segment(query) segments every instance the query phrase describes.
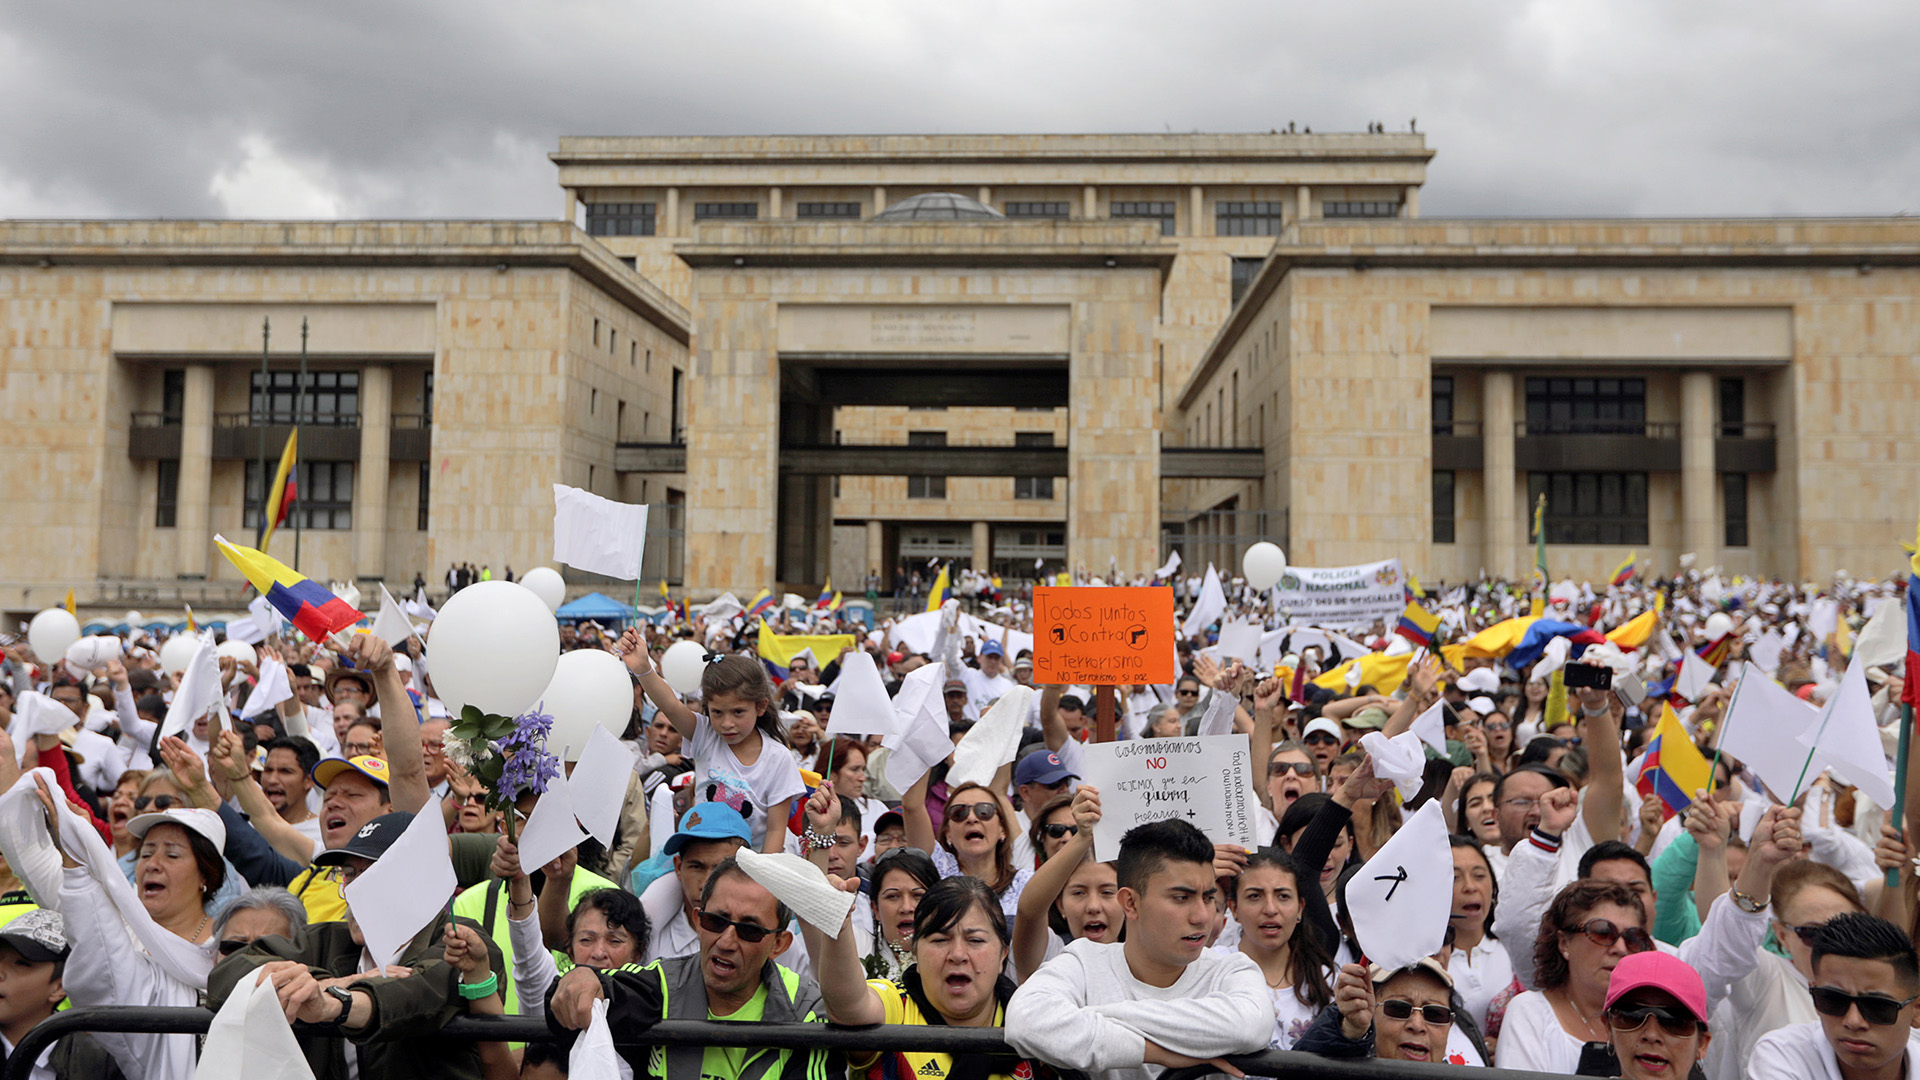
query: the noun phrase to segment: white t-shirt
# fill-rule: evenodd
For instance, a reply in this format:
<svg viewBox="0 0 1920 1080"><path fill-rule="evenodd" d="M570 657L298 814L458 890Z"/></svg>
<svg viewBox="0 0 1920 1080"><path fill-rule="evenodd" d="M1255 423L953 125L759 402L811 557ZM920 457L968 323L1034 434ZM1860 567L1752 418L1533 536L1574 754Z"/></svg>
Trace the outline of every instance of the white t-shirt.
<svg viewBox="0 0 1920 1080"><path fill-rule="evenodd" d="M761 733L760 755L752 766L743 765L705 717L699 717L691 743L691 751L696 763L696 802L708 800L706 789L710 782L721 784L724 790L713 801L733 802L743 798L751 805L752 848L762 850L766 826L766 809L789 799L804 797L806 793L797 765L785 746Z"/></svg>
<svg viewBox="0 0 1920 1080"><path fill-rule="evenodd" d="M1496 939L1485 936L1473 950L1453 949L1447 969L1454 980L1456 991L1468 1013L1484 1033L1487 1025L1487 1012L1494 998L1510 984L1513 978L1511 961L1505 948Z"/></svg>
<svg viewBox="0 0 1920 1080"><path fill-rule="evenodd" d="M1753 1080L1840 1080L1841 1076L1836 1056L1824 1033L1821 1023L1816 1021L1777 1029L1761 1038L1754 1048L1748 1067L1748 1076ZM1905 1074L1908 1078L1920 1075L1920 1033L1909 1029Z"/></svg>
<svg viewBox="0 0 1920 1080"><path fill-rule="evenodd" d="M1306 1031L1318 1014L1319 1010L1301 1003L1291 986L1276 987L1268 986L1277 1020L1268 1047L1275 1050L1289 1050ZM1241 955L1236 947L1215 944L1208 951L1219 955L1234 954Z"/></svg>
<svg viewBox="0 0 1920 1080"><path fill-rule="evenodd" d="M1528 991L1514 996L1506 1010L1495 1054L1495 1066L1499 1068L1573 1075L1578 1067L1585 1042L1565 1032L1548 998L1540 991Z"/></svg>

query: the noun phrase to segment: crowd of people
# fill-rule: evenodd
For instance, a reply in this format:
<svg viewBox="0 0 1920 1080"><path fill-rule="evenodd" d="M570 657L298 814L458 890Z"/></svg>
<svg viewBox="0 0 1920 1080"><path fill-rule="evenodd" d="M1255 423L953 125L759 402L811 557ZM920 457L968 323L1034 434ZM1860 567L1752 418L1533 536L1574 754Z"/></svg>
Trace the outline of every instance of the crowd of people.
<svg viewBox="0 0 1920 1080"><path fill-rule="evenodd" d="M541 796L501 809L444 745L450 722L414 638L398 649L367 633L316 644L288 633L221 661L222 701L162 738L175 683L147 641L93 671L7 645L0 699L0 1051L66 1005L222 1005L267 977L315 1077L561 1077L576 1039L603 1007L624 1074L679 1080L1086 1076L1134 1080L1184 1066L1242 1075L1228 1058L1270 1050L1597 1076L1894 1078L1910 1075L1920 1022L1913 825L1830 770L1782 793L1715 745L1739 678L1765 677L1816 706L1837 693L1870 616L1904 600L1900 584L1837 580L1821 588L1687 571L1674 578L1546 589L1540 616L1577 629L1562 646L1492 645L1484 633L1530 614L1526 586L1482 581L1433 591L1441 627L1427 647L1375 626L1305 627L1272 610L1271 596L1227 581L1227 608L1181 645L1173 683L1116 688L1112 737L1140 741L1230 732L1251 741L1260 806L1254 846L1225 843L1176 818L1126 830L1111 861L1094 857L1103 793L1081 779L1089 741L1099 738L1097 687L1034 685L1029 602L986 579L968 581L973 600L864 627L815 611L803 628L771 613L773 631L851 632L848 650L769 663L757 653L761 623L738 609L615 633L569 631L564 648L612 651L632 675L631 776L612 843L588 839L541 865L522 865L516 835ZM890 696L933 678L955 744L1016 690L1027 710L1017 750L985 781L937 761L901 789L897 739L829 732L853 651L868 653ZM1347 892L1367 862L1430 802L1445 816L1454 875L1444 942L1430 954L1390 967L1369 958ZM344 888L384 858L419 814L445 828L459 890L390 965L377 965ZM645 1045L648 1028L666 1019L999 1027L1005 1055ZM186 1080L196 1069L195 1037L102 1031L61 1038L34 1064L34 1077ZM1714 767L1707 787L1680 796L1640 783L1648 742L1668 706ZM1444 731L1414 795L1379 773L1363 738L1401 735L1437 706ZM760 855L799 856L854 904L821 926L755 869ZM446 1021L464 1015L543 1015L553 1038L520 1045L443 1037ZM1901 665L1876 663L1866 672L1891 761L1900 721ZM705 650L698 692L678 693L660 673L665 649L684 639ZM286 665L293 697L243 716L266 660ZM1220 630L1235 620L1262 626L1259 655L1226 655ZM1706 684L1675 679L1688 654L1711 664ZM41 694L72 714L64 731L44 721ZM1200 579L1176 579L1183 609L1202 595ZM1630 622L1653 633L1607 637Z"/></svg>

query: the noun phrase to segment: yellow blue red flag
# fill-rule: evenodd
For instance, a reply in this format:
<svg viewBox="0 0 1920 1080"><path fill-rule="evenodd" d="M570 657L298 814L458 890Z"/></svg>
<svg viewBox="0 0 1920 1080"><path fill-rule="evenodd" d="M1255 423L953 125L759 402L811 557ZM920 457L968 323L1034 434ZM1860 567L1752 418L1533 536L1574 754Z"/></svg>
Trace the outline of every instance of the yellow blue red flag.
<svg viewBox="0 0 1920 1080"><path fill-rule="evenodd" d="M318 643L336 632L360 622L365 616L332 592L258 550L235 546L217 534L214 539L218 548L247 578L258 592L285 618L310 639Z"/></svg>
<svg viewBox="0 0 1920 1080"><path fill-rule="evenodd" d="M1687 734L1670 705L1663 705L1660 721L1653 736L1648 742L1636 781L1636 789L1642 794L1657 794L1664 805L1663 818L1688 809L1696 791L1711 789L1712 767Z"/></svg>

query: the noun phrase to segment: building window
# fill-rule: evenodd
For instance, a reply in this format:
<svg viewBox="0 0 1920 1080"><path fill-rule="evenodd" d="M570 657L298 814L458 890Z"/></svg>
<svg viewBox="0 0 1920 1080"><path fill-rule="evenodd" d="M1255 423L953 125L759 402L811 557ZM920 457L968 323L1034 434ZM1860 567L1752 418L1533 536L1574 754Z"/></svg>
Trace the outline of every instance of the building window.
<svg viewBox="0 0 1920 1080"><path fill-rule="evenodd" d="M942 476L909 476L908 481L908 498L946 499L946 478ZM909 431L907 446L937 447L946 445L946 433L942 431Z"/></svg>
<svg viewBox="0 0 1920 1080"><path fill-rule="evenodd" d="M358 371L313 371L307 373L304 393L299 393L299 374L294 371L251 372L250 413L254 423L285 425L297 423L305 425L355 427L359 424ZM296 396L300 397L296 420Z"/></svg>
<svg viewBox="0 0 1920 1080"><path fill-rule="evenodd" d="M1327 218L1395 218L1400 216L1401 204L1397 201L1328 201L1323 203L1323 215Z"/></svg>
<svg viewBox="0 0 1920 1080"><path fill-rule="evenodd" d="M423 460L419 465L419 473L417 519L417 531L426 531L429 526L430 484L431 471L429 462Z"/></svg>
<svg viewBox="0 0 1920 1080"><path fill-rule="evenodd" d="M1052 219L1065 220L1071 217L1070 204L1064 201L1057 202L1041 201L1011 201L1004 204L1003 212L1007 218L1041 219Z"/></svg>
<svg viewBox="0 0 1920 1080"><path fill-rule="evenodd" d="M1526 382L1527 433L1531 435L1592 434L1644 435L1646 431L1645 380L1638 378L1557 378L1528 378Z"/></svg>
<svg viewBox="0 0 1920 1080"><path fill-rule="evenodd" d="M1237 305L1258 274L1265 260L1258 257L1231 257L1231 303Z"/></svg>
<svg viewBox="0 0 1920 1080"><path fill-rule="evenodd" d="M293 508L282 527L330 530L352 529L352 501L355 463L348 461L301 461L298 465ZM259 461L247 461L245 465L245 499L242 526L251 529L259 528L263 487ZM268 461L268 473L277 468L277 462Z"/></svg>
<svg viewBox="0 0 1920 1080"><path fill-rule="evenodd" d="M703 202L695 204L695 220L730 219L757 220L759 209L758 204L753 202Z"/></svg>
<svg viewBox="0 0 1920 1080"><path fill-rule="evenodd" d="M423 423L430 425L433 413L434 374L429 371L424 374L422 403L423 413Z"/></svg>
<svg viewBox="0 0 1920 1080"><path fill-rule="evenodd" d="M1014 498L1021 500L1050 500L1054 498L1054 476L1023 476L1014 478ZM1015 437L1015 447L1049 448L1054 445L1053 433L1048 432L1016 432Z"/></svg>
<svg viewBox="0 0 1920 1080"><path fill-rule="evenodd" d="M1431 381L1433 434L1438 435L1449 435L1453 434L1454 408L1454 379L1450 376L1434 376Z"/></svg>
<svg viewBox="0 0 1920 1080"><path fill-rule="evenodd" d="M1248 202L1221 202L1216 204L1216 236L1278 236L1283 228L1283 203L1278 201L1252 201Z"/></svg>
<svg viewBox="0 0 1920 1080"><path fill-rule="evenodd" d="M185 370L174 369L163 371L162 400L162 424L169 426L177 426L182 423L184 410L184 392Z"/></svg>
<svg viewBox="0 0 1920 1080"><path fill-rule="evenodd" d="M1748 503L1748 477L1744 474L1724 474L1723 479L1723 491L1725 508L1724 543L1727 547L1744 548L1749 546Z"/></svg>
<svg viewBox="0 0 1920 1080"><path fill-rule="evenodd" d="M1433 512L1433 528L1432 543L1455 543L1455 473L1450 470L1434 471L1432 478Z"/></svg>
<svg viewBox="0 0 1920 1080"><path fill-rule="evenodd" d="M654 236L656 231L656 204L651 202L635 203L586 203L586 229L591 236Z"/></svg>
<svg viewBox="0 0 1920 1080"><path fill-rule="evenodd" d="M155 526L161 528L173 528L176 523L179 472L180 462L176 459L157 460L156 511Z"/></svg>
<svg viewBox="0 0 1920 1080"><path fill-rule="evenodd" d="M839 219L858 220L861 216L862 204L856 201L851 202L796 202L796 217L800 219Z"/></svg>
<svg viewBox="0 0 1920 1080"><path fill-rule="evenodd" d="M1745 436L1745 379L1739 376L1719 377L1718 388L1721 428L1720 435L1727 438L1739 438Z"/></svg>
<svg viewBox="0 0 1920 1080"><path fill-rule="evenodd" d="M1117 219L1150 220L1160 222L1162 235L1174 235L1176 231L1176 204L1172 202L1136 202L1113 202L1110 206L1110 218Z"/></svg>
<svg viewBox="0 0 1920 1080"><path fill-rule="evenodd" d="M1528 508L1534 507L1543 493L1548 497L1545 521L1548 544L1645 545L1648 541L1647 475L1643 473L1528 473ZM1533 541L1532 514L1528 514L1529 541Z"/></svg>

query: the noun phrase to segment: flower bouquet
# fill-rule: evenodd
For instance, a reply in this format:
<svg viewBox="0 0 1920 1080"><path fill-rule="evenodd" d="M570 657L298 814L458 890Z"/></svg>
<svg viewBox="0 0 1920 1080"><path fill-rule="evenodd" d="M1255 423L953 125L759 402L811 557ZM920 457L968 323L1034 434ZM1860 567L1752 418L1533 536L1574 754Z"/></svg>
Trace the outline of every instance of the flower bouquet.
<svg viewBox="0 0 1920 1080"><path fill-rule="evenodd" d="M445 752L449 763L463 770L485 787L487 807L502 813L509 841L516 841L515 803L525 794L544 794L549 781L561 772L560 759L546 749L554 717L542 711L543 701L516 718L487 714L472 705L465 706L444 737Z"/></svg>

